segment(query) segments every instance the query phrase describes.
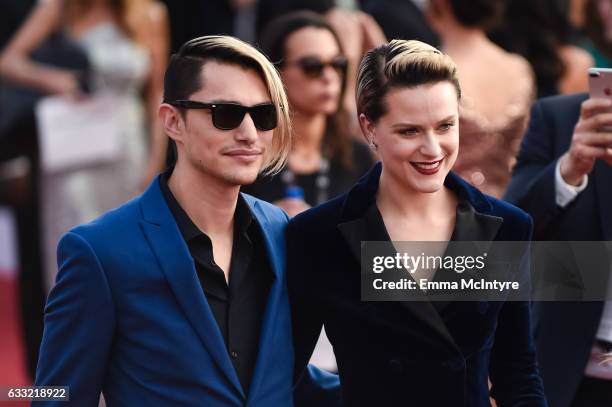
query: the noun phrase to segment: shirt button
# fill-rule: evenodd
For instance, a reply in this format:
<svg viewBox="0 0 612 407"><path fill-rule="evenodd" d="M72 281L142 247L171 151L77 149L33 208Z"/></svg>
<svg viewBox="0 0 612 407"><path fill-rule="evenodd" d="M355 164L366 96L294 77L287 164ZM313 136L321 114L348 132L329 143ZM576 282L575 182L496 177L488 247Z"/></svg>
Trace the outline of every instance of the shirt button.
<svg viewBox="0 0 612 407"><path fill-rule="evenodd" d="M230 351L230 355L233 359L237 359L239 356L238 352L234 350L232 350Z"/></svg>

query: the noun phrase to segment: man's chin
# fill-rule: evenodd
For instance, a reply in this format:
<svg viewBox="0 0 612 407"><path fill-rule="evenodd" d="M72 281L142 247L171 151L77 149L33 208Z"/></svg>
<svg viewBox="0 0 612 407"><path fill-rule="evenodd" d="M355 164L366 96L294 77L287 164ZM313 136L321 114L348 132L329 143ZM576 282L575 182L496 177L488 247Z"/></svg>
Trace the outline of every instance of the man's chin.
<svg viewBox="0 0 612 407"><path fill-rule="evenodd" d="M250 172L244 171L246 172L232 174L231 176L226 178L226 181L234 185L239 186L248 185L252 184L256 181L258 176L258 172Z"/></svg>

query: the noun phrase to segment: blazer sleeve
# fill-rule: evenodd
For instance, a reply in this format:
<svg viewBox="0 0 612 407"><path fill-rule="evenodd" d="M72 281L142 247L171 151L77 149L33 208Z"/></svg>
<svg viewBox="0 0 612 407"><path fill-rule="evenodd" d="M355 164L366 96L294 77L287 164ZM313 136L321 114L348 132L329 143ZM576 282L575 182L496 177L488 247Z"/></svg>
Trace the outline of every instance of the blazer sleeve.
<svg viewBox="0 0 612 407"><path fill-rule="evenodd" d="M535 236L537 240L543 235L549 226L561 213L561 209L556 203L555 180L555 168L557 160L554 150L555 133L546 117L542 101L537 101L532 107L530 123L520 148L510 184L504 197L505 200L523 209L533 217L535 226Z"/></svg>
<svg viewBox="0 0 612 407"><path fill-rule="evenodd" d="M98 406L115 326L114 307L108 282L101 265L93 249L83 237L74 232L69 232L61 240L58 247L58 259L59 271L56 284L49 296L45 311L45 324L35 383L38 386L68 386L70 402L33 402L32 406Z"/></svg>
<svg viewBox="0 0 612 407"><path fill-rule="evenodd" d="M547 406L544 390L537 363L535 344L532 336L530 302L526 301L506 301L500 311L492 349L489 374L492 384L491 395L496 401L498 407L543 407ZM520 284L529 287L530 281L530 244L527 244L520 264L519 275ZM529 242L531 240L533 227L530 218L528 230L522 240Z"/></svg>
<svg viewBox="0 0 612 407"><path fill-rule="evenodd" d="M286 232L287 256L287 280L292 320L295 359L294 382L294 402L296 407L317 405L318 406L341 406L341 398L340 383L338 375L326 372L308 364L321 332L323 323L318 305L309 295L310 291L307 285L306 273L309 271L300 266L305 262L300 261L298 248L300 244L294 222L290 222Z"/></svg>

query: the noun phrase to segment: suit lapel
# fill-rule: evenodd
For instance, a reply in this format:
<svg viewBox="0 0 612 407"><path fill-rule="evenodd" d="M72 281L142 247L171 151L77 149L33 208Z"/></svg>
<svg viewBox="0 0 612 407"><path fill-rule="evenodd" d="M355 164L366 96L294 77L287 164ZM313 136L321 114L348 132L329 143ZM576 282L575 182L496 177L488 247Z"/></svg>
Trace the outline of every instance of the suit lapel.
<svg viewBox="0 0 612 407"><path fill-rule="evenodd" d="M479 212L466 200L460 200L456 213L456 217L455 226L450 240L455 242L459 241L470 242L470 251L475 256L481 253L487 252L490 246L503 222L502 218ZM440 312L449 305L453 301L433 301L434 307ZM466 270L461 277L466 279L473 278L477 279L478 275L470 270ZM435 273L433 281L439 281L443 279L442 273ZM455 256L456 255L464 255L467 253L461 253L453 254L449 249L445 255ZM459 277L456 273L451 275L453 280ZM462 245L462 251L467 248Z"/></svg>
<svg viewBox="0 0 612 407"><path fill-rule="evenodd" d="M231 362L221 333L200 285L192 258L161 192L157 178L141 198L141 206L143 217L141 225L147 240L173 292L178 303L217 365L231 385L244 397L244 393L241 386L236 372Z"/></svg>
<svg viewBox="0 0 612 407"><path fill-rule="evenodd" d="M281 301L285 286L284 277L284 268L285 260L284 231L277 225L271 224L266 213L261 207L258 201L254 200L247 195L243 195L260 227L265 244L267 257L274 275L274 280L271 286L261 328L257 360L255 366L251 383L249 389L249 401L254 398L266 372L267 362L270 359L269 352L274 351L280 351L272 349L273 340L275 335L278 310L282 305Z"/></svg>

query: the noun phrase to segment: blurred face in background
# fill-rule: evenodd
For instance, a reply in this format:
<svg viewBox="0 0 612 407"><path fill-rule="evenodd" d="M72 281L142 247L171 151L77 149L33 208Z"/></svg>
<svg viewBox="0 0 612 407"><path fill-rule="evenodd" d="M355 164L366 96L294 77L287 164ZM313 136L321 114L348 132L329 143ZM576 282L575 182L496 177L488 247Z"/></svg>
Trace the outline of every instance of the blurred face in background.
<svg viewBox="0 0 612 407"><path fill-rule="evenodd" d="M217 128L213 123L213 111L206 109L187 109L183 118L179 115L178 134L168 134L176 141L179 152L179 160L185 160L186 164L203 175L232 186L248 184L254 182L265 161L266 153L272 142L273 130L264 131L257 128L250 114L245 114L239 125L235 129L225 130ZM237 103L247 107L271 102L267 86L256 71L236 65L209 61L202 67L203 85L201 89L190 96L188 100L206 103L221 103L226 102Z"/></svg>
<svg viewBox="0 0 612 407"><path fill-rule="evenodd" d="M332 33L326 29L315 27L305 27L290 34L285 43L285 58L281 73L292 109L303 114L331 114L337 111L339 103L343 78L346 67L346 58L342 55L339 47Z"/></svg>
<svg viewBox="0 0 612 407"><path fill-rule="evenodd" d="M597 9L604 31L603 36L608 42L612 42L612 0L595 0Z"/></svg>
<svg viewBox="0 0 612 407"><path fill-rule="evenodd" d="M372 123L361 113L360 120L367 138L376 145L376 150L383 165L383 174L396 184L417 193L433 193L443 187L444 180L456 161L459 144L458 96L455 88L450 82L445 81L432 84L426 84L413 87L395 87L388 92L384 100L388 112Z"/></svg>

